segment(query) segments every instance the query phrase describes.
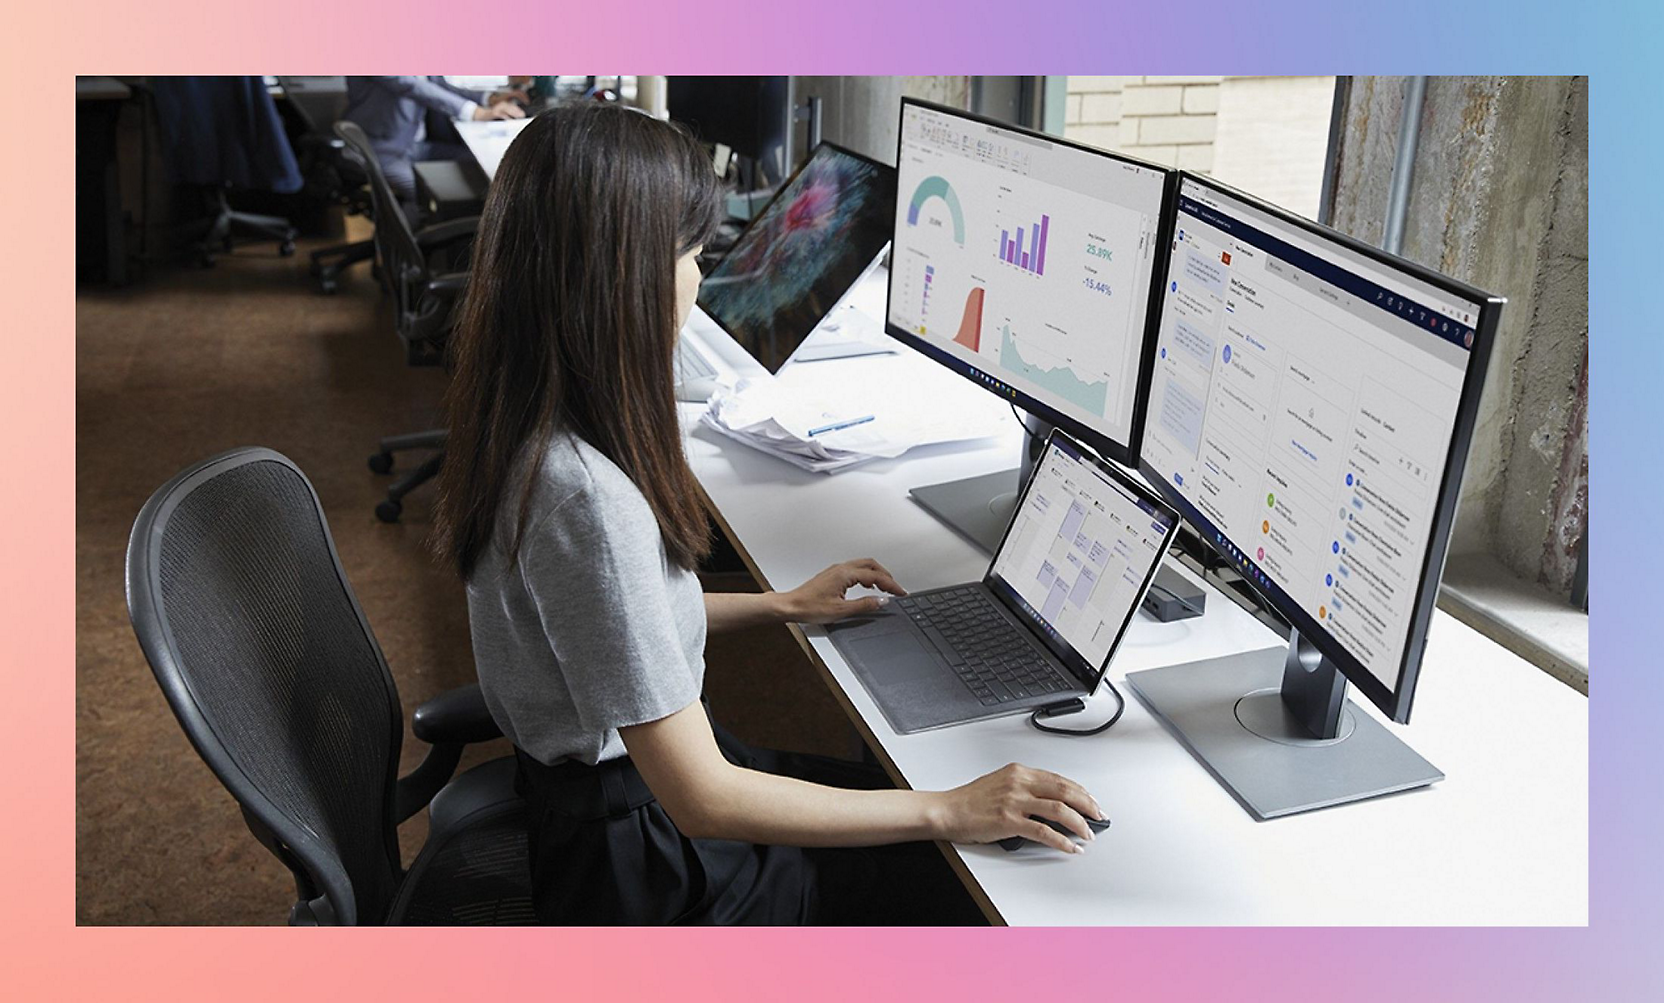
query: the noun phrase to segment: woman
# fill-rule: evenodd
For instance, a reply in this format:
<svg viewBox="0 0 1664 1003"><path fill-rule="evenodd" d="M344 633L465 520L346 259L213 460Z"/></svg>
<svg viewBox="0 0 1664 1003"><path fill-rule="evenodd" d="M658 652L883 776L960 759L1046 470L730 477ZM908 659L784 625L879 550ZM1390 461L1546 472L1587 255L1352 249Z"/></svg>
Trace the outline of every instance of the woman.
<svg viewBox="0 0 1664 1003"><path fill-rule="evenodd" d="M708 159L684 132L648 116L612 105L558 109L534 120L508 150L493 181L474 250L470 287L453 339L454 376L448 402L450 435L440 489L438 547L466 581L477 668L491 713L518 750L520 788L532 808L534 895L541 920L563 924L691 922L913 922L965 918L966 898L926 840L990 841L1018 834L1070 853L1077 845L1029 816L1048 817L1090 840L1083 814L1101 817L1093 799L1071 780L1013 765L946 793L864 788L888 786L865 767L754 750L715 732L700 701L705 634L768 622L823 623L874 609L883 599L843 597L856 584L903 594L888 572L872 559L837 564L793 591L758 595L703 595L693 569L709 547L707 518L683 452L673 391L673 343L697 296L700 247L714 229L721 196Z"/></svg>

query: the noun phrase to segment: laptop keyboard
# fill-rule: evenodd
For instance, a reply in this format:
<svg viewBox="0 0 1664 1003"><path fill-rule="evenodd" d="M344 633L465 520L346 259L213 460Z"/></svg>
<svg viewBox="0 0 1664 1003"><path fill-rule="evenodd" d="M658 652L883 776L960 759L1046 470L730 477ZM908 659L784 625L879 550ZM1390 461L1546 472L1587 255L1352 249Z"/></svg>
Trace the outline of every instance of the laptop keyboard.
<svg viewBox="0 0 1664 1003"><path fill-rule="evenodd" d="M998 612L992 599L977 586L967 586L918 597L905 597L895 600L895 605L910 616L950 664L957 675L984 706L992 706L1024 698L1079 689L1079 684L1067 678L1043 658L1032 642Z"/></svg>
<svg viewBox="0 0 1664 1003"><path fill-rule="evenodd" d="M715 367L684 341L679 340L675 354L675 378L678 383L685 383L697 379L707 379L718 375Z"/></svg>

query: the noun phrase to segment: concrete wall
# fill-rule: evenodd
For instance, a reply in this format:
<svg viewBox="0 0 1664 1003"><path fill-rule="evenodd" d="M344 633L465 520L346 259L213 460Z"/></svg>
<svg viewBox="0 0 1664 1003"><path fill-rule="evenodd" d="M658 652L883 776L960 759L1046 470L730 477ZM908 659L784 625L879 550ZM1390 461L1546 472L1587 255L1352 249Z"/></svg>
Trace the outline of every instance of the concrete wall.
<svg viewBox="0 0 1664 1003"><path fill-rule="evenodd" d="M900 100L904 95L921 98L958 108L969 107L969 76L798 76L793 78L794 103L802 104L813 94L823 99L823 138L892 165L895 161ZM801 154L807 153L807 124L798 125L794 148Z"/></svg>
<svg viewBox="0 0 1664 1003"><path fill-rule="evenodd" d="M1587 520L1587 345L1588 331L1587 204L1588 155L1587 77L1433 77L1428 80L1403 249L1406 257L1507 298L1466 472L1451 554L1490 553L1520 576L1561 593L1568 591L1577 544ZM1382 236L1406 80L1400 77L1356 77L1345 105L1337 165L1333 221L1338 228L1376 245Z"/></svg>

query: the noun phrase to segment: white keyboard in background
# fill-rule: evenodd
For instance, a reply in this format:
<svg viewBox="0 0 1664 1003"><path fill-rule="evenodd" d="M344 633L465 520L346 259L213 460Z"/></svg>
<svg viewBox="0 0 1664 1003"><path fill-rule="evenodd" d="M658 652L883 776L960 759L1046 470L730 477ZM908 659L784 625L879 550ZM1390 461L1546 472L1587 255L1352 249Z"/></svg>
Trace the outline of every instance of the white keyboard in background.
<svg viewBox="0 0 1664 1003"><path fill-rule="evenodd" d="M685 340L679 338L675 355L675 375L677 383L684 383L696 380L707 380L713 378L718 374L718 370Z"/></svg>

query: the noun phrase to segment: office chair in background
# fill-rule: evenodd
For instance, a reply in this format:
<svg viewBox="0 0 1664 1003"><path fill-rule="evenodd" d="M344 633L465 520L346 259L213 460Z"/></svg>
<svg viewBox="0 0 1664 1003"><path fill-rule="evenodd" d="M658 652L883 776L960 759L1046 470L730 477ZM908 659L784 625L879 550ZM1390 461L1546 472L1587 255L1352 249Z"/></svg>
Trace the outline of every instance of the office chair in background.
<svg viewBox="0 0 1664 1003"><path fill-rule="evenodd" d="M294 463L274 451L246 447L203 461L178 474L151 497L135 521L127 553L126 584L131 623L162 691L189 740L237 802L251 831L294 875L298 898L289 915L291 925L446 924L527 924L534 921L530 897L526 810L514 790L514 757L497 758L452 778L464 745L500 737L476 685L444 693L415 710L412 732L432 746L421 765L404 778L396 778L402 734L401 704L385 661L343 571L315 491ZM429 838L408 873L401 868L396 826L425 806L429 813Z"/></svg>
<svg viewBox="0 0 1664 1003"><path fill-rule="evenodd" d="M479 221L477 217L455 219L417 230L412 226L383 171L366 134L357 124L343 119L334 129L369 180L375 223L374 243L383 281L393 298L395 329L406 349L407 360L411 365L442 364L445 339L452 325L454 308L466 287L467 271L447 269L464 263ZM415 469L394 482L374 511L383 522L396 522L402 511L402 497L437 475L444 456L445 429L437 429L382 438L368 462L372 471L382 475L392 470L395 453L415 449L436 450Z"/></svg>
<svg viewBox="0 0 1664 1003"><path fill-rule="evenodd" d="M278 76L277 80L285 95L291 117L300 130L297 154L302 174L315 199L325 204L340 205L348 215L372 215L367 177L354 159L346 155L344 142L331 128L345 106L344 96L332 99L320 88L308 85L308 77ZM375 248L373 238L328 246L311 252L310 274L318 281L321 293L332 294L337 291L341 274L354 263L374 260Z"/></svg>
<svg viewBox="0 0 1664 1003"><path fill-rule="evenodd" d="M227 192L234 190L290 194L300 190L304 181L274 102L260 77L183 77L159 76L147 78L165 157L176 181L200 190L207 204L208 217L196 225L202 234L194 246L201 265L211 267L216 252L230 253L239 235L276 241L283 257L294 254L297 231L287 218L233 210Z"/></svg>

